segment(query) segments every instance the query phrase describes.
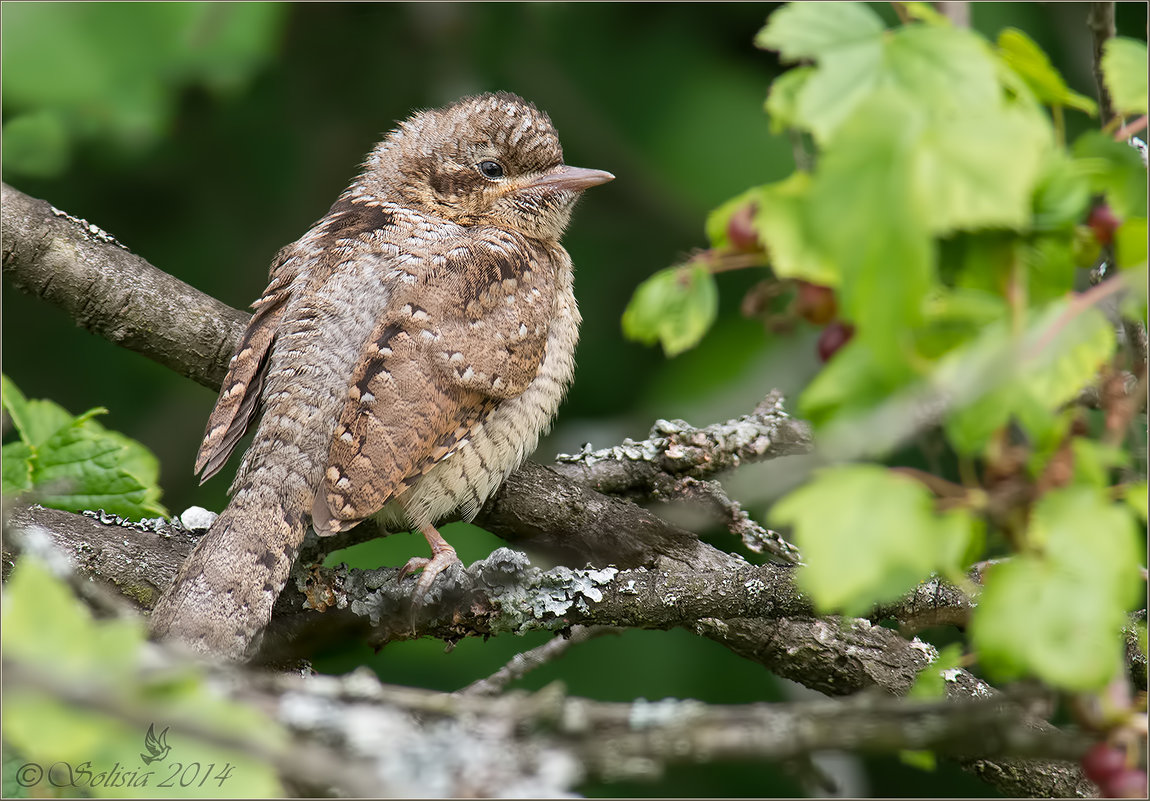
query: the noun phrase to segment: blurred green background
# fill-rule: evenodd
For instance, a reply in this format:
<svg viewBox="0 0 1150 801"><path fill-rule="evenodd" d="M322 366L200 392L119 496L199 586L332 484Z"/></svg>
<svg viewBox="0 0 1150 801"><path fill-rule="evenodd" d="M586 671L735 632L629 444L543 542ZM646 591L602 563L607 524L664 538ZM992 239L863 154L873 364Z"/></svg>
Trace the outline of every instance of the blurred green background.
<svg viewBox="0 0 1150 801"><path fill-rule="evenodd" d="M681 417L698 426L746 413L772 387L794 396L817 370L814 328L775 338L739 314L739 302L758 275L723 274L720 321L699 347L673 360L622 338L618 319L640 280L704 244L703 221L708 210L751 185L783 177L794 169L789 140L770 135L762 103L780 64L750 42L776 4L489 4L6 3L2 5L3 177L15 187L102 227L154 265L241 309L261 293L272 256L325 212L374 142L414 108L440 105L467 93L500 89L518 92L552 115L570 164L611 170L618 180L587 193L565 240L576 266L576 290L585 319L574 387L538 457L645 436L653 419ZM214 394L78 328L62 313L5 286L3 297L3 369L29 397L50 397L75 413L100 404L112 410L103 422L146 443L161 459L164 502L175 514L192 504L221 509L235 464L202 489L190 471ZM795 690L714 644L682 632L636 632L591 641L519 683L530 689L561 678L572 693L613 700L675 696L731 703L794 697ZM341 672L367 660L386 680L454 690L497 669L512 654L545 641L541 636L462 643L448 656L436 641L392 646L377 655L355 646L321 659L318 668ZM1040 43L1075 90L1094 97L1086 3L981 3L972 5L974 27L992 39L1004 26L1018 26ZM775 765L677 767L661 782L584 786L587 794L703 796L799 794L802 787ZM850 793L881 795L981 795L988 789L949 766L927 775L888 759L851 763L844 788ZM726 483L756 517L802 473L792 461L743 469ZM400 534L347 555L357 565L399 564L426 548L421 538ZM462 524L446 531L465 561L483 557L502 541ZM1118 3L1119 33L1146 38L1146 4ZM1071 136L1093 123L1073 111L1067 118ZM710 532L718 547L736 548L732 537ZM893 22L890 5L875 4Z"/></svg>

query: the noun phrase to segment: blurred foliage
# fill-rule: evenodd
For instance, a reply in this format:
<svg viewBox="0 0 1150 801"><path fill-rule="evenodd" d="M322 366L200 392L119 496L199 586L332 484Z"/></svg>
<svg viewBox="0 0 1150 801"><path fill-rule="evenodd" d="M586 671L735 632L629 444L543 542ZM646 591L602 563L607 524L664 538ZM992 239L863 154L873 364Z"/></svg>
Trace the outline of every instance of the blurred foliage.
<svg viewBox="0 0 1150 801"><path fill-rule="evenodd" d="M1119 500L1126 483L1146 477L1145 464L1133 464L1131 453L1146 453L1144 421L1091 438L1083 411L1065 404L1124 364L1115 332L1098 302L1124 287L1123 312L1146 324L1146 251L1127 246L1110 284L1068 298L1111 244L1118 223L1146 230L1146 168L1137 150L1113 134L1122 121L1103 120L1068 146L1063 107L1096 116L1096 103L1071 89L1039 45L1020 29L1008 28L997 37L997 50L977 32L957 27L922 2L904 5L905 22L891 29L864 3L790 3L772 14L754 42L797 66L772 83L766 104L774 123L814 146L788 178L747 190L713 210L706 223L711 247L674 272L664 270L640 286L623 317L624 332L643 343L661 338L669 355L702 341L707 328L696 309L715 306L710 270L759 251L745 266L766 275L763 286L799 285L792 315L826 326L820 354L829 362L799 396L799 414L813 422L823 455L850 460L887 456L932 416L940 421L953 454L968 463L961 485L945 474L898 473L875 463L830 467L774 505L772 519L791 526L805 561L797 580L822 611L855 615L899 597L934 574L962 584L970 565L1001 554L1004 540L1015 558L990 570L969 630L979 661L991 677L1004 682L1030 676L1070 691L1101 691L1122 672L1122 625L1141 596L1135 511ZM1119 111L1133 113L1146 108L1146 43L1118 38L1106 44L1101 66ZM1133 424L1114 402L1102 405L1107 429ZM1080 545L1085 531L1097 540L1087 549Z"/></svg>
<svg viewBox="0 0 1150 801"><path fill-rule="evenodd" d="M762 113L769 83L783 71L777 56L752 44L776 4L312 4L3 4L4 178L16 187L99 225L156 265L237 307L246 307L263 289L271 256L324 213L379 135L415 108L439 105L470 92L501 89L520 93L550 113L562 137L568 163L611 170L619 180L586 196L565 240L576 266L576 290L585 318L574 387L538 457L643 436L655 417L682 417L700 425L745 413L773 386L795 399L821 368L814 349L819 328L803 322L781 337L739 313L740 300L758 281L747 269L720 274L716 321L699 345L674 359L623 338L618 322L632 293L647 277L707 244L707 213L754 182L779 181L795 171L792 142L778 121L797 100L772 93L771 115ZM161 460L169 506L222 508L229 475L197 488L190 467L215 395L83 331L43 302L4 292L5 370L33 397L51 397L67 408L111 407L111 424L147 445ZM530 689L562 677L572 692L616 700L672 695L721 702L777 700L796 691L716 645L684 632L634 632L593 641L516 683ZM1094 95L1086 4L973 3L973 27L991 42L1007 27L1026 32L1064 80L1068 110ZM449 655L435 642L399 643L376 655L356 646L329 654L318 666L342 671L368 661L384 679L453 690L492 672L515 653L543 641L527 637L463 642ZM800 789L778 766L676 767L662 783L587 786L589 795L789 795ZM873 761L857 793L983 795L987 787L946 764L929 777L886 758ZM746 467L730 481L755 516L794 482L795 467ZM349 553L355 565L400 564L423 547L418 538L398 534ZM446 534L465 560L485 556L499 539L462 523ZM776 232L808 188L795 183L763 198ZM1119 33L1144 37L1145 5L1118 4ZM1017 209L1017 198L975 198L960 220L931 220L932 231L987 213L984 201ZM1096 123L1078 112L1065 115L1068 142ZM1080 179L1053 166L1037 180L1079 186ZM836 109L807 100L823 116L819 130L833 129ZM952 334L939 309L933 334L943 348ZM888 4L867 5L887 26L898 21ZM1080 207L1048 208L1054 227ZM922 454L900 451L890 458L925 467ZM719 548L740 549L728 534L707 533ZM994 165L1030 175L1032 161ZM993 235L966 246L996 253ZM1137 253L1137 233L1129 227L1123 239ZM972 147L996 132L973 130ZM863 118L877 138L883 121ZM904 104L892 99L890 113L905 114ZM801 76L785 88L797 97ZM943 261L962 257L944 248Z"/></svg>
<svg viewBox="0 0 1150 801"><path fill-rule="evenodd" d="M3 155L5 175L57 177L68 167L72 148L88 139L127 157L144 155L169 130L181 89L197 85L220 97L241 93L254 71L268 61L278 40L285 7L275 3L146 3L139 7L123 3L12 3L7 5L4 14L5 63L19 65L4 77Z"/></svg>
<svg viewBox="0 0 1150 801"><path fill-rule="evenodd" d="M273 767L254 758L187 734L182 728L195 726L218 737L241 737L271 750L286 743L284 733L261 712L224 699L190 665L177 672L148 669L143 651L147 634L143 619L94 621L86 605L38 559L25 554L14 569L3 591L2 647L9 677L3 710L3 741L44 773L22 771L30 796L79 795L94 797L274 797L282 792ZM44 689L58 685L91 700L89 705L65 704ZM175 728L148 747L145 734L164 732ZM28 687L20 681L34 675L41 686ZM106 709L120 710L122 717L107 714ZM149 729L140 719L152 720ZM169 745L170 753L157 746Z"/></svg>

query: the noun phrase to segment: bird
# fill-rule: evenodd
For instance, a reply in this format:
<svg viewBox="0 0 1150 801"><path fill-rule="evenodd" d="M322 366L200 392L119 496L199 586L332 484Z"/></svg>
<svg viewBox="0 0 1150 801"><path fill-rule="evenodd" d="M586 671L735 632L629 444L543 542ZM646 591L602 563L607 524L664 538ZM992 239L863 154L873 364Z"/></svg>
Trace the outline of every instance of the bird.
<svg viewBox="0 0 1150 801"><path fill-rule="evenodd" d="M170 747L165 740L170 727L165 727L158 736L154 732L154 724L150 724L145 737L145 747L147 754L141 753L140 756L142 761L146 764L151 764L157 761L162 761L170 751Z"/></svg>
<svg viewBox="0 0 1150 801"><path fill-rule="evenodd" d="M321 538L344 531L370 517L424 534L432 556L414 557L401 569L400 577L422 570L412 596L416 603L458 556L434 526L454 513L468 520L538 444L572 382L581 315L573 291L573 263L560 241L583 190L615 179L610 172L565 165L559 137L548 115L515 93L494 92L469 96L440 108L417 111L390 131L369 153L358 175L319 221L273 259L267 286L233 355L195 463L202 483L220 470L250 426L256 429L230 489L230 501L182 565L174 582L155 604L149 625L154 638L181 641L200 654L241 661L253 653L310 525Z"/></svg>

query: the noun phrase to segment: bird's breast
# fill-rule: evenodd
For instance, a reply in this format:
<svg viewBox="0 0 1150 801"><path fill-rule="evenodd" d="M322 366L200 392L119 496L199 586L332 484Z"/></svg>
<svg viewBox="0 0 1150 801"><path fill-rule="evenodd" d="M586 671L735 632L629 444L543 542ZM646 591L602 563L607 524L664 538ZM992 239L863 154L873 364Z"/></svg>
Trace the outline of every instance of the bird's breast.
<svg viewBox="0 0 1150 801"><path fill-rule="evenodd" d="M401 495L398 500L406 515L392 503L379 515L385 522L417 525L425 523L431 524L458 509L464 519L471 520L486 500L535 448L541 435L548 430L574 375L574 355L581 319L572 289L570 269L561 270L553 317L550 323L544 356L535 377L520 395L500 401L457 447Z"/></svg>

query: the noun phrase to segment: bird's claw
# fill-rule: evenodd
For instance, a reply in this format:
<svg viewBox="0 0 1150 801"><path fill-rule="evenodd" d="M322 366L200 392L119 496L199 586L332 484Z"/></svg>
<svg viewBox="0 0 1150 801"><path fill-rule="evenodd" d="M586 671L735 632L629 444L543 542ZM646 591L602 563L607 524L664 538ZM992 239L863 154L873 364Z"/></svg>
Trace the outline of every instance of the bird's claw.
<svg viewBox="0 0 1150 801"><path fill-rule="evenodd" d="M412 607L418 609L422 604L425 597L438 575L453 564L461 562L452 546L446 545L434 552L432 558L418 557L413 557L400 569L398 577L400 581L417 571L422 571L412 595Z"/></svg>

